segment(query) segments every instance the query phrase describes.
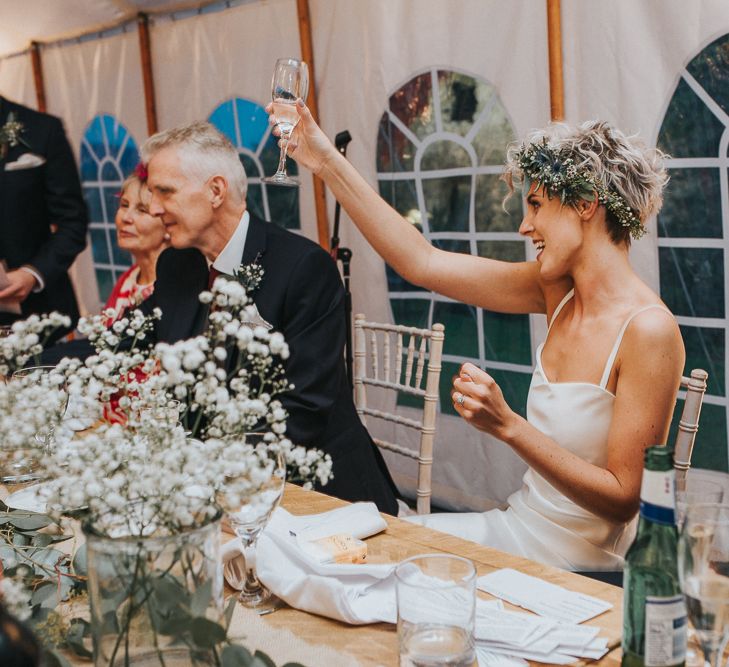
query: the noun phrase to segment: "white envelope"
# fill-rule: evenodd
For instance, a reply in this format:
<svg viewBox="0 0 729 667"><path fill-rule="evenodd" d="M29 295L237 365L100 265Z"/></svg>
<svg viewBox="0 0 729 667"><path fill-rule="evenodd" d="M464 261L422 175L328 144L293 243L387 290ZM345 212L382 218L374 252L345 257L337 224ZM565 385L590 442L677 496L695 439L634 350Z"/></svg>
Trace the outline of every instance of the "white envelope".
<svg viewBox="0 0 729 667"><path fill-rule="evenodd" d="M14 171L38 167L43 165L46 161L43 157L33 153L24 153L15 161L7 163L4 167L5 171Z"/></svg>

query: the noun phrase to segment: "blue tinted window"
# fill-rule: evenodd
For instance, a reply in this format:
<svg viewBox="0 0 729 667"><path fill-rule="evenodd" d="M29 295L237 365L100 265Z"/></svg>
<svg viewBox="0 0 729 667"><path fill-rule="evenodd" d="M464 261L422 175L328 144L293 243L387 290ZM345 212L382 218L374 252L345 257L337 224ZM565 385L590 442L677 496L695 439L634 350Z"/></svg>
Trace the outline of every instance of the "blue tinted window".
<svg viewBox="0 0 729 667"><path fill-rule="evenodd" d="M271 186L261 182L260 177L273 174L276 170L279 158L279 150L276 138L272 134L264 107L244 98L235 98L221 103L211 114L208 120L229 138L238 151L248 178L249 188L247 199L247 206L251 213L264 220L271 221L285 228L297 230L301 228L299 206L299 189ZM292 176L298 174L298 168L293 160L288 160L287 169Z"/></svg>
<svg viewBox="0 0 729 667"><path fill-rule="evenodd" d="M94 117L88 125L83 135L80 148L80 170L84 195L89 211L91 247L100 299L106 301L117 279L131 264L132 259L129 253L120 250L117 245L114 218L118 204L118 194L124 178L130 173L139 160L137 146L129 132L114 116L104 114Z"/></svg>

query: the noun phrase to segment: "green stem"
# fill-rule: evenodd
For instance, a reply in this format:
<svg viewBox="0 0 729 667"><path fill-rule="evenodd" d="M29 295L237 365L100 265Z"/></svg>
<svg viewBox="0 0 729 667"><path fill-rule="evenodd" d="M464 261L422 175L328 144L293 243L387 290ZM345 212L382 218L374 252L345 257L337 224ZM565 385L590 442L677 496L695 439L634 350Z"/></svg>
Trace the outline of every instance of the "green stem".
<svg viewBox="0 0 729 667"><path fill-rule="evenodd" d="M133 596L136 589L136 585L139 572L141 565L141 557L139 552L137 552L135 567L130 588L130 593L128 597L129 601L129 607L126 620L124 627L117 636L116 640L109 663L109 667L113 667L118 650L121 644L122 638L126 636L125 647L126 655L125 664L128 664L128 637L131 621L134 611Z"/></svg>

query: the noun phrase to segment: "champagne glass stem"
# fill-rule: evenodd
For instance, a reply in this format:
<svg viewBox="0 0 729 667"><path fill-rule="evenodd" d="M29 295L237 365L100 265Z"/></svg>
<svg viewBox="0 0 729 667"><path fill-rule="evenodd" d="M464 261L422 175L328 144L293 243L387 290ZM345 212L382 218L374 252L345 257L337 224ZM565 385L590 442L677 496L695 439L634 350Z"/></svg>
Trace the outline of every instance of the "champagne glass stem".
<svg viewBox="0 0 729 667"><path fill-rule="evenodd" d="M290 135L282 133L281 138L280 155L278 167L276 173L281 175L286 176L286 166L287 151Z"/></svg>

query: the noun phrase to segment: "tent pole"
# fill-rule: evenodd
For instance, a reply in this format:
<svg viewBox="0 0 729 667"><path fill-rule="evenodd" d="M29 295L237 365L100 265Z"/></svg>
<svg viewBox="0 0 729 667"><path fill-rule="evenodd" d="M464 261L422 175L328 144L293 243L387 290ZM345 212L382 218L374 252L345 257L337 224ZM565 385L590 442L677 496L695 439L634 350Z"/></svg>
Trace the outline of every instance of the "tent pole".
<svg viewBox="0 0 729 667"><path fill-rule="evenodd" d="M32 41L30 52L36 94L38 111L45 113L47 110L44 81L39 41Z"/></svg>
<svg viewBox="0 0 729 667"><path fill-rule="evenodd" d="M149 29L149 18L147 14L140 12L137 16L140 52L144 91L145 105L148 135L153 135L158 131L155 93L151 60L151 51Z"/></svg>
<svg viewBox="0 0 729 667"><path fill-rule="evenodd" d="M311 26L308 0L297 0L297 10L302 58L308 64L309 72L309 90L306 102L315 121L319 123L318 106L316 93L314 59ZM327 213L325 188L322 180L314 175L314 192L317 221L318 240L323 249L329 250L329 231Z"/></svg>
<svg viewBox="0 0 729 667"><path fill-rule="evenodd" d="M562 48L561 25L561 15L560 0L547 0L547 19L548 41L549 74L550 88L550 109L552 121L564 121L564 94Z"/></svg>

